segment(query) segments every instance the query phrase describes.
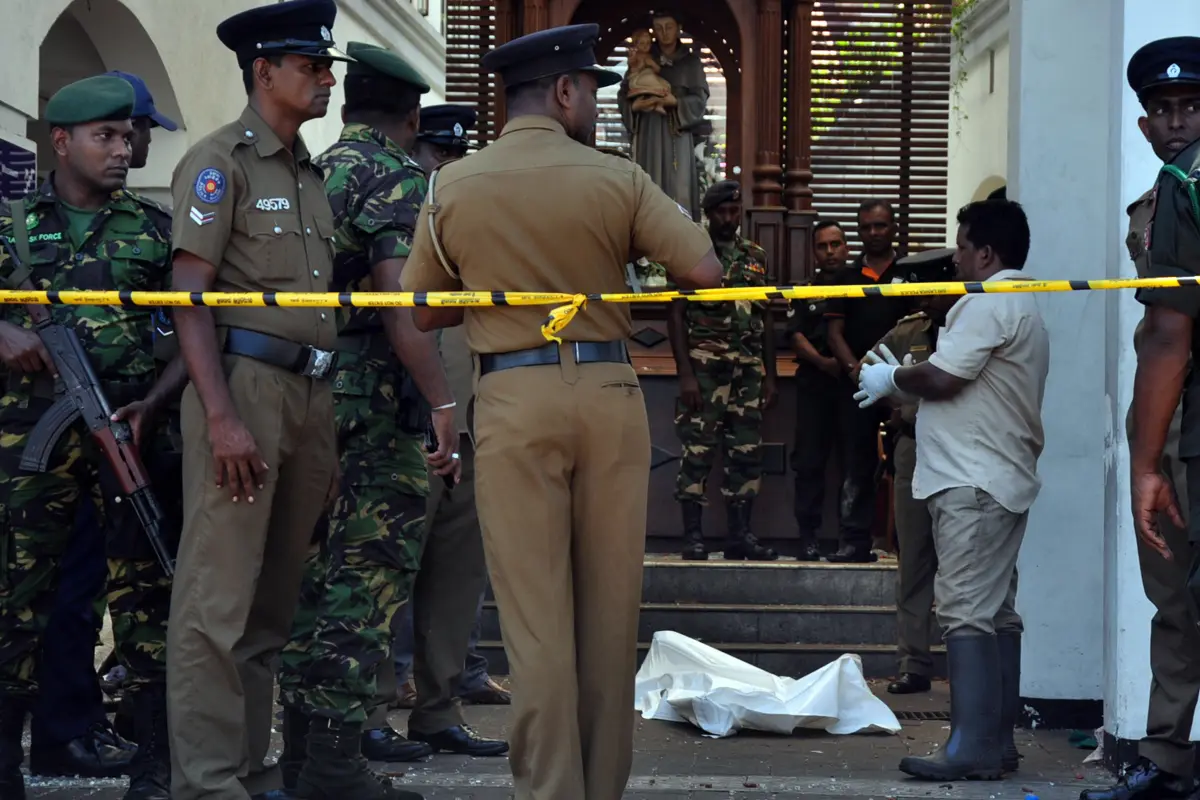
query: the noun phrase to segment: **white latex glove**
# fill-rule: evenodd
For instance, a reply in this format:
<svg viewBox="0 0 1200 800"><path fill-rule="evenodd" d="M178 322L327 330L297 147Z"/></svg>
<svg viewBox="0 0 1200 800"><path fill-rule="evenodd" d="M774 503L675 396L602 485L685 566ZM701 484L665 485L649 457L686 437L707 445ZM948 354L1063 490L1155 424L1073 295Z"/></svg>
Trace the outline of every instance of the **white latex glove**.
<svg viewBox="0 0 1200 800"><path fill-rule="evenodd" d="M879 352L869 351L864 358L864 363L859 373L859 382L860 390L854 396L860 407L865 408L872 405L881 399L902 394L894 381L894 371L902 366L910 366L913 362L911 354L906 354L903 365L885 345L879 345Z"/></svg>

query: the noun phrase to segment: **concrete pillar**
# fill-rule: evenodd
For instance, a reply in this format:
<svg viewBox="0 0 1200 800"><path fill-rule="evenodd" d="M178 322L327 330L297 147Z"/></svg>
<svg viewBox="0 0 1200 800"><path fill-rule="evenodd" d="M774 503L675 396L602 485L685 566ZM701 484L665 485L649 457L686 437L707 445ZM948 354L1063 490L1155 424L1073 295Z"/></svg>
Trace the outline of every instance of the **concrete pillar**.
<svg viewBox="0 0 1200 800"><path fill-rule="evenodd" d="M1132 331L1143 312L1130 291L1040 295L1052 342L1052 365L1044 406L1046 447L1040 463L1043 492L1034 508L1020 562L1022 577L1019 606L1027 624L1022 695L1043 700L1104 700L1106 733L1133 741L1144 735L1150 677L1148 658L1149 621L1153 611L1142 589L1129 507L1128 452L1123 420L1130 402L1136 361L1132 348ZM1135 125L1142 109L1124 81L1128 58L1145 42L1200 28L1200 5L1191 0L1011 0L1011 55L1009 127L1009 196L1025 205L1032 228L1032 251L1026 272L1043 278L1096 278L1134 275L1125 249L1126 205L1152 185L1160 165Z"/></svg>

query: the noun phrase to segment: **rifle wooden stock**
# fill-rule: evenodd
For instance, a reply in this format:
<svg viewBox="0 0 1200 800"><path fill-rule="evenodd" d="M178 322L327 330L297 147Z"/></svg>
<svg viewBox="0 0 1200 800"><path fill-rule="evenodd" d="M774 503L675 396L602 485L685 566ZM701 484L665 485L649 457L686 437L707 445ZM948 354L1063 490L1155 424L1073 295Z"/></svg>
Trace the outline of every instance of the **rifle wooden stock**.
<svg viewBox="0 0 1200 800"><path fill-rule="evenodd" d="M47 308L39 305L26 305L36 332L51 357L58 375L56 394L62 393L50 411L39 420L31 433L21 459L22 470L44 473L54 448L61 437L77 419L82 419L94 440L98 443L118 481L122 495L132 503L157 559L167 576L174 576L174 563L162 538L161 530L165 517L154 493L134 439L131 426L126 421L112 421L112 410L91 364L74 330L54 322ZM16 265L21 264L7 240L2 242ZM17 287L22 290L34 290L32 283L27 278Z"/></svg>

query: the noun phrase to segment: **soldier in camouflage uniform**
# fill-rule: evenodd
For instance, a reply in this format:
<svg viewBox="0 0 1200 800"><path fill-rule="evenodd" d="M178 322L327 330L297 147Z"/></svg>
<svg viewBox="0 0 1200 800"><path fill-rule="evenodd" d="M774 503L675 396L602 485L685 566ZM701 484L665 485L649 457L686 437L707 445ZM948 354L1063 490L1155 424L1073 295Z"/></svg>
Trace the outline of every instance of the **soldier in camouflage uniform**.
<svg viewBox="0 0 1200 800"><path fill-rule="evenodd" d="M0 357L13 373L0 404L0 509L4 516L5 556L0 597L0 797L23 798L21 733L26 712L36 692L36 659L58 580L58 560L68 545L79 505L103 499L109 570L108 599L118 657L129 673L139 747L126 800L169 800L169 757L166 731L165 640L171 587L128 504L117 506L110 501L120 495L102 454L78 421L58 440L45 473L22 472L19 459L34 427L53 399L52 363L21 306L3 306L0 328ZM63 88L48 102L44 115L49 124L58 166L41 188L14 208L0 210L0 234L12 248L0 254L0 276L8 287L21 281L9 253L24 250L21 227L27 231L32 283L39 289L162 290L170 287L170 216L161 207L123 188L131 154L133 88L121 78L100 75ZM168 415L160 413L181 390L186 377L181 359L156 376L151 308L61 306L50 309L56 321L74 327L117 415L131 422L168 521L165 531L177 541L181 517L181 465L170 444Z"/></svg>
<svg viewBox="0 0 1200 800"><path fill-rule="evenodd" d="M286 785L293 783L307 796L331 796L339 791L360 798L408 798L416 795L384 786L364 768L362 730L375 701L379 669L391 669L392 620L409 598L424 544L428 462L437 474L456 480L454 404L439 357L435 335L416 332L409 309L377 310L353 309L339 319L339 366L333 381L341 471L341 491L310 564L291 638L282 655L279 679L284 715L285 751L281 759ZM345 126L338 142L315 160L323 170L336 224L334 290L363 291L397 285L428 183L409 153L418 129L420 96L430 88L408 64L386 49L352 42L346 82ZM431 407L436 442L446 444L427 459L424 449ZM325 747L329 729L337 730L338 747ZM432 752L428 745L417 744L417 757ZM400 737L394 746L413 748Z"/></svg>
<svg viewBox="0 0 1200 800"><path fill-rule="evenodd" d="M749 527L751 508L761 484L761 429L763 412L775 396L775 357L769 306L766 302L739 301L723 303L673 302L668 327L681 387L674 424L683 447L676 496L683 510L685 538L682 556L689 561L707 559L702 529L702 514L706 499L706 484L716 454L723 441L724 484L721 491L727 503L728 533L723 555L728 559L775 560L778 553L759 544ZM722 287L761 286L768 283L764 252L759 246L737 235L742 215L740 183L722 180L708 189L702 203L716 252L725 270Z"/></svg>

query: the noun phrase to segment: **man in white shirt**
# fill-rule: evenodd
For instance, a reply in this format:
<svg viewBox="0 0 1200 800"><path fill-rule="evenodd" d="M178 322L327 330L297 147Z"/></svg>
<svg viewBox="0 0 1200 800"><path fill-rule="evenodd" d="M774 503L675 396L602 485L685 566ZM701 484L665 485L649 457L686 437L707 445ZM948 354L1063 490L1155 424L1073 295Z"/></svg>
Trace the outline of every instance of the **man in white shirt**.
<svg viewBox="0 0 1200 800"><path fill-rule="evenodd" d="M929 361L915 366L899 365L890 352L870 353L860 374L859 401L867 406L885 397L908 396L920 399L916 428L917 462L912 496L929 504L939 569L935 582L937 613L946 638L952 706L951 735L945 746L931 757L902 759L900 770L927 780L997 779L1019 767L1013 734L1019 703L1021 619L1014 608L1017 586L1016 563L1030 508L1040 489L1036 463L1044 445L1041 409L1049 363L1049 339L1033 293L983 293L966 295L954 305ZM983 282L1021 280L1030 240L1027 218L1019 204L1005 200L991 200L969 204L960 211L955 262L960 280Z"/></svg>

